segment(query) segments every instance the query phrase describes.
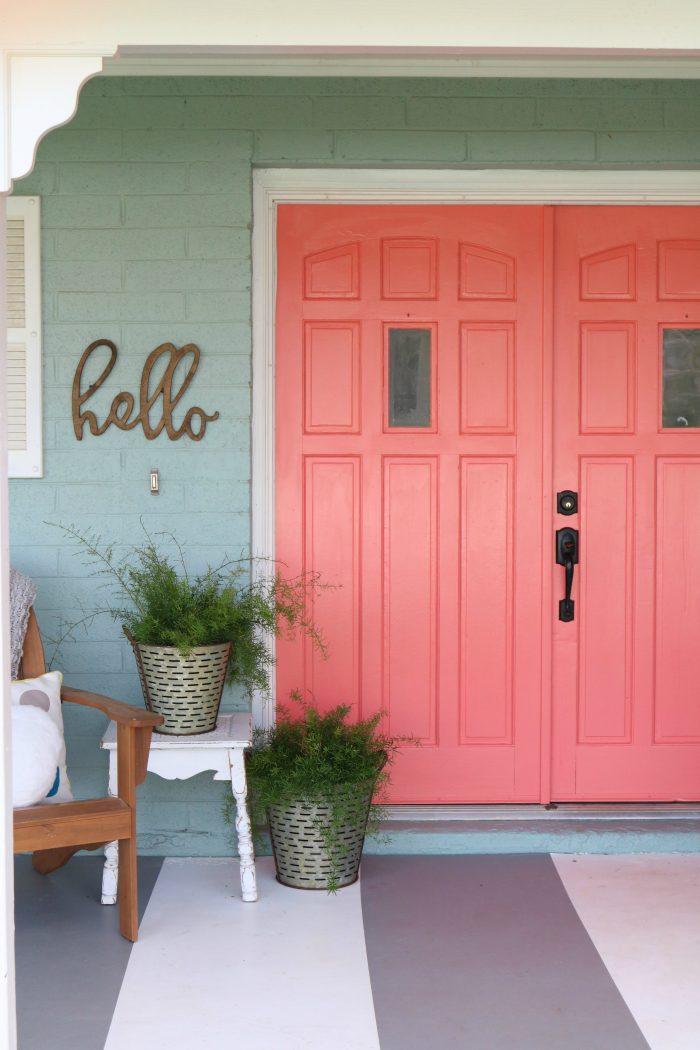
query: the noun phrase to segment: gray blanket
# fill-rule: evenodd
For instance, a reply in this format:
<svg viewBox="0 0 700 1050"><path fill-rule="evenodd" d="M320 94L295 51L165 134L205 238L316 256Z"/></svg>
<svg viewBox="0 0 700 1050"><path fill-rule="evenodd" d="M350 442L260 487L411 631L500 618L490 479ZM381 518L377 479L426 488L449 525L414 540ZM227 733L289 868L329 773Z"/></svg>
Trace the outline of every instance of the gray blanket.
<svg viewBox="0 0 700 1050"><path fill-rule="evenodd" d="M11 650L11 679L16 679L21 661L28 620L30 609L36 598L36 588L34 582L29 578L11 568L10 573L10 628Z"/></svg>

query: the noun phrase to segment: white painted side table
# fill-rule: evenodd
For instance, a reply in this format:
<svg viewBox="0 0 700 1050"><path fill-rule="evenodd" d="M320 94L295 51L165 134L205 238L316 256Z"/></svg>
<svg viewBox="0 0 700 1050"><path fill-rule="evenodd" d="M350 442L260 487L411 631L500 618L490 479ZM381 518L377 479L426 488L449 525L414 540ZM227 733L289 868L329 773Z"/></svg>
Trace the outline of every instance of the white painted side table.
<svg viewBox="0 0 700 1050"><path fill-rule="evenodd" d="M186 736L175 736L153 733L147 770L167 780L187 779L203 772L214 771L213 780L230 780L237 813L235 823L238 839L242 896L243 901L257 901L255 861L251 828L247 805L247 787L244 757L245 750L251 746L251 716L249 712L220 713L216 729L209 733ZM102 889L102 904L113 904L117 902L118 843L114 841L106 844ZM101 741L100 747L109 752L109 794L117 796L116 725L112 722Z"/></svg>

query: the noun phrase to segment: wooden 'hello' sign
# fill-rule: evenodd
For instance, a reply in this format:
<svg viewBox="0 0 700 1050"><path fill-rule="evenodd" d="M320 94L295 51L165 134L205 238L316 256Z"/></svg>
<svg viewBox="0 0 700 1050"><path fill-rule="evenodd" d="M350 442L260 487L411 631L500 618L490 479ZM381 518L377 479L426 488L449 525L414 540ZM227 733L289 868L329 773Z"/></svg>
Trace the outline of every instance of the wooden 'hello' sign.
<svg viewBox="0 0 700 1050"><path fill-rule="evenodd" d="M195 376L201 355L196 344L188 344L178 349L172 343L165 343L153 350L145 362L141 377L138 412L134 415L135 399L131 393L123 391L114 396L107 418L99 424L95 412L83 408L85 404L105 382L115 366L117 358L117 347L111 340L101 339L90 344L83 353L74 376L72 391L72 410L74 430L78 440L82 440L85 422L93 435L102 435L112 424L126 432L141 424L147 440L154 440L164 429L171 440L176 440L185 435L196 441L201 440L205 433L207 424L219 418L219 411L209 415L200 407L189 408L180 426L174 427L172 413ZM82 391L82 375L88 361L98 347L108 347L111 356L100 375L86 390ZM179 364L188 357L192 357L178 389L173 389L174 376ZM160 359L165 357L169 359L160 379L151 387L151 375ZM162 396L161 416L155 427L151 423L151 411ZM194 421L199 424L195 430Z"/></svg>

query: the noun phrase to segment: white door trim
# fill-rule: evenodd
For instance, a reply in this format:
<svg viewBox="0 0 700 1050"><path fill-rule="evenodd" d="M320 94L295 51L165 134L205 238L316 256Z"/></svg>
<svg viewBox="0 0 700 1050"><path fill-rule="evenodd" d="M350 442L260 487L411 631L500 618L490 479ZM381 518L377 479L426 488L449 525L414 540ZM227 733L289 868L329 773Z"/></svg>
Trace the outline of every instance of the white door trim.
<svg viewBox="0 0 700 1050"><path fill-rule="evenodd" d="M390 169L279 169L258 169L253 176L252 305L252 555L271 562L275 556L275 395L276 210L279 203L300 203L395 204L399 203L630 204L678 205L700 204L700 171L477 169L462 170ZM257 697L253 708L255 725L268 726L274 721L274 702Z"/></svg>

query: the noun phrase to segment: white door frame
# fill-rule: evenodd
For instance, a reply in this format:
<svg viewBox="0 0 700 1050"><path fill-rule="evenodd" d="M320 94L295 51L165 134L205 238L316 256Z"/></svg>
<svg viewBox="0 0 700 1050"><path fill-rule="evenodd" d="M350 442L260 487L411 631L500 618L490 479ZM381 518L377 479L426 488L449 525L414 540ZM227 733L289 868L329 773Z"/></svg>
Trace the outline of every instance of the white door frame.
<svg viewBox="0 0 700 1050"><path fill-rule="evenodd" d="M371 169L277 169L256 169L253 179L252 289L253 352L252 369L252 552L262 573L275 558L275 368L276 233L277 204L284 203L408 204L506 203L513 204L634 204L663 205L700 204L700 172L690 171L556 170L511 169L481 170ZM253 705L255 725L269 727L275 718L275 701L258 696ZM543 675L548 675L551 633L543 630ZM550 530L551 491L544 493L543 528ZM543 758L542 799L547 800L549 755ZM551 452L544 450L545 479L551 479ZM543 707L543 726L549 725L549 705ZM543 610L551 605L545 592ZM550 382L550 373L545 366L545 382Z"/></svg>

